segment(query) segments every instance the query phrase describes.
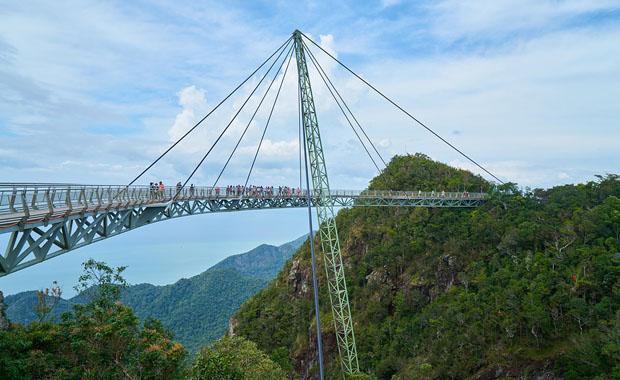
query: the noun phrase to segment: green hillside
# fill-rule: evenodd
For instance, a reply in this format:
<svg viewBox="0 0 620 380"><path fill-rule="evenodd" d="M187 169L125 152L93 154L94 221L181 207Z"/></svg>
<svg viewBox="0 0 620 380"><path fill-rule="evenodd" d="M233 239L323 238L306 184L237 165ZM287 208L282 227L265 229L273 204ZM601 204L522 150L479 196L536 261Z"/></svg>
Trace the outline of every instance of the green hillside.
<svg viewBox="0 0 620 380"><path fill-rule="evenodd" d="M289 260L292 255L303 243L307 238L307 234L297 239L279 246L263 244L245 253L231 256L214 265L210 270L233 268L243 275L270 279L274 278L284 265L287 260Z"/></svg>
<svg viewBox="0 0 620 380"><path fill-rule="evenodd" d="M609 175L585 184L560 186L548 190L520 191L511 183L492 190L492 197L484 206L474 209L377 208L342 209L337 218L362 370L380 379L524 379L535 378L558 379L620 379L620 176ZM316 377L317 370L313 315L309 247L307 242L270 285L243 304L233 321L234 333L253 341L285 369L304 379ZM491 186L479 177L431 160L422 155L395 157L384 172L372 181L370 188L393 190L475 188L491 191ZM338 378L339 369L327 293L321 285L320 302L329 378ZM324 272L319 255L319 282L325 285Z"/></svg>
<svg viewBox="0 0 620 380"><path fill-rule="evenodd" d="M10 321L15 323L28 324L39 319L35 310L38 303L37 291L26 291L5 297L5 303L7 306L7 316ZM54 319L63 313L70 310L73 303L71 300L59 299L58 302L54 308ZM48 299L52 302L51 298Z"/></svg>
<svg viewBox="0 0 620 380"><path fill-rule="evenodd" d="M244 301L264 287L268 282L268 278L259 278L241 275L236 269L225 269L209 270L197 276L187 279L183 279L171 285L160 287L144 284L131 287L125 291L121 298L124 304L130 306L141 320L151 317L160 320L164 326L172 331L176 340L182 343L189 352L195 352L201 347L219 338L225 334L230 316L235 312Z"/></svg>
<svg viewBox="0 0 620 380"><path fill-rule="evenodd" d="M245 300L265 287L286 262L305 240L305 236L280 246L275 246L264 244L245 253L228 257L203 273L188 279L182 279L173 284L162 286L147 284L133 285L123 290L121 297L123 303L131 308L140 319L154 318L159 320L189 352L193 352L224 335L227 329L229 319ZM36 320L35 306L37 305L37 296L35 290L6 296L7 316L12 322L26 324ZM77 296L67 300L61 299L54 309L52 319L58 320L62 313L71 309L71 305L86 302L83 296Z"/></svg>

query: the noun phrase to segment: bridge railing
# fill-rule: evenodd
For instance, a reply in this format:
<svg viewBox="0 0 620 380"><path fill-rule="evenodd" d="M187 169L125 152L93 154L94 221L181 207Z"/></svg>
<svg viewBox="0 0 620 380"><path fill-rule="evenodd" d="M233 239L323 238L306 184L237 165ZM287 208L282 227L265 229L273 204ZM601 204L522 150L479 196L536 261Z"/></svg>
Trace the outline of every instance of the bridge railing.
<svg viewBox="0 0 620 380"><path fill-rule="evenodd" d="M469 192L465 191L459 192L435 191L405 191L383 190L364 190L360 191L353 191L357 193L353 196L362 197L375 198L380 197L384 198L407 199L473 199L477 200L486 198L487 194L479 192ZM331 194L335 194L333 190ZM349 196L353 194L345 194ZM340 190L336 190L337 193Z"/></svg>
<svg viewBox="0 0 620 380"><path fill-rule="evenodd" d="M128 188L124 186L91 186L68 184L0 184L0 213L1 225L12 225L21 221L42 220L88 211L92 212L112 207L130 207L140 204L144 204L148 197L149 191L148 187L139 186Z"/></svg>
<svg viewBox="0 0 620 380"><path fill-rule="evenodd" d="M176 195L176 200L230 199L255 198L284 198L307 197L307 192L290 187L249 187L245 189L237 186L227 187L212 187L200 186L183 188L177 193L177 186L168 186L161 191L158 187L142 186L105 185L10 183L0 183L0 215L17 214L16 218L28 217L32 214L60 214L70 212L97 211L103 209L125 207L123 208L142 206L148 204L170 202ZM486 197L485 193L433 191L352 190L331 190L329 196L336 198L430 199L463 200L463 199L480 200Z"/></svg>

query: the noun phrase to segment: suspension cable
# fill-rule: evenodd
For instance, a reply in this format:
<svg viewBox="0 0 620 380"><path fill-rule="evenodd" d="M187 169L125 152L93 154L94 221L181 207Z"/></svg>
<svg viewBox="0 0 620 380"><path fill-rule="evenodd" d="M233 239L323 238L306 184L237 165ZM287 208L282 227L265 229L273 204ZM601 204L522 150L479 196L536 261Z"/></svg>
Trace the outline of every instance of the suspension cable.
<svg viewBox="0 0 620 380"><path fill-rule="evenodd" d="M126 186L127 188L133 184L162 158L194 130L206 119L214 112L227 100L240 88L262 68L274 56L280 51L291 41L292 37L290 37L265 60L245 79L236 87L224 98L210 111L190 129L180 138L176 141L164 152L150 164L137 176Z"/></svg>
<svg viewBox="0 0 620 380"><path fill-rule="evenodd" d="M263 131L260 141L255 154L249 171L244 184L244 189L246 188L248 183L258 155L264 138L271 119L276 105L282 88L284 83L285 78L293 55L293 51L291 48L291 53L288 59L288 61L277 92L272 106Z"/></svg>
<svg viewBox="0 0 620 380"><path fill-rule="evenodd" d="M386 100L397 108L406 115L432 134L472 163L492 177L500 183L503 184L504 182L472 158L463 152L425 124L411 114L372 85L335 57L306 35L301 33L306 39L316 46L327 55L361 81Z"/></svg>
<svg viewBox="0 0 620 380"><path fill-rule="evenodd" d="M351 128L364 149L368 156L380 174L381 170L365 145L363 141L354 127L347 114L336 97L325 78L323 77L323 73L318 69L317 63L312 55L309 55L311 61L325 85L335 101L348 123Z"/></svg>
<svg viewBox="0 0 620 380"><path fill-rule="evenodd" d="M234 148L230 154L227 160L216 179L212 187L215 188L219 180L223 174L226 168L240 144L251 124L258 112L260 108L276 80L278 76L281 72L283 66L286 61L286 56L288 56L293 47L291 46L289 51L281 62L279 67L262 97L260 101L237 142Z"/></svg>
<svg viewBox="0 0 620 380"><path fill-rule="evenodd" d="M277 57L265 73L249 95L246 98L243 103L218 137L208 150L183 184L180 188L178 188L172 200L174 202L182 190L187 184L220 140L239 114L267 76L285 50L281 50Z"/></svg>
<svg viewBox="0 0 620 380"><path fill-rule="evenodd" d="M302 42L310 56L313 63L323 75L327 80L344 106L347 110L359 128L370 144L374 151L383 163L386 168L387 164L377 149L375 145L357 119L343 98L338 90L316 58L305 42Z"/></svg>

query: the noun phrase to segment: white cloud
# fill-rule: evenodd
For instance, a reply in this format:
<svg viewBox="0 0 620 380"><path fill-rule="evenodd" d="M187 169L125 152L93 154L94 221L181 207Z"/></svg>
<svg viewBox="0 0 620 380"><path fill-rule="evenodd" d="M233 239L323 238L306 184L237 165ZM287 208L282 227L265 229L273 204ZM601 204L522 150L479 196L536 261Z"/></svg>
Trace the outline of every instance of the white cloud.
<svg viewBox="0 0 620 380"><path fill-rule="evenodd" d="M262 143L259 155L260 158L265 158L270 160L277 159L287 159L298 156L299 147L298 140L291 140L273 141L265 138ZM255 154L257 146L247 146L240 149L240 153L245 155L252 156Z"/></svg>
<svg viewBox="0 0 620 380"><path fill-rule="evenodd" d="M265 139L262 146L261 151L266 157L277 158L285 158L296 157L299 149L298 140L282 141L272 141L268 139Z"/></svg>
<svg viewBox="0 0 620 380"><path fill-rule="evenodd" d="M334 56L337 57L337 53L334 46L334 37L331 33L327 35L320 35L320 46L328 52Z"/></svg>
<svg viewBox="0 0 620 380"><path fill-rule="evenodd" d="M568 0L564 1L546 0L509 0L475 1L444 0L433 4L430 8L434 16L433 30L437 35L452 39L470 36L480 36L484 34L495 37L512 32L553 27L582 15L602 11L609 11L620 8L620 3L616 0Z"/></svg>
<svg viewBox="0 0 620 380"><path fill-rule="evenodd" d="M564 167L572 167L571 179L584 180L597 173L617 170L620 160L613 145L620 137L615 120L620 116L616 101L620 96L620 61L614 58L620 55L620 28L608 26L556 31L523 41L507 43L500 48L483 52L455 53L385 61L379 66L374 64L366 68L370 81L427 124L474 158L488 163L519 162L525 166L500 165L502 178L530 185L549 186L558 183L556 173ZM451 161L457 154L377 97L370 96L360 102L358 119L365 121L365 127L377 138L389 137L394 143L394 152L423 151L443 161ZM540 175L535 173L542 164L549 166ZM455 130L463 132L456 137L449 133ZM527 173L530 167L534 171L530 177Z"/></svg>
<svg viewBox="0 0 620 380"><path fill-rule="evenodd" d="M527 186L532 188L539 187L547 187L561 183L578 182L583 183L594 179L593 173L577 166L564 167L566 171L557 172L557 167L539 162L535 163L515 160L509 161L497 161L481 162L481 164L505 182L514 182L523 187ZM487 177L479 168L472 163L463 159L457 159L448 163L452 166L471 171L472 172Z"/></svg>
<svg viewBox="0 0 620 380"><path fill-rule="evenodd" d="M182 110L176 115L174 123L168 132L171 141L176 141L194 126L207 112L207 103L205 91L201 89L197 89L194 84L183 89L177 93L179 100L179 105L182 106Z"/></svg>

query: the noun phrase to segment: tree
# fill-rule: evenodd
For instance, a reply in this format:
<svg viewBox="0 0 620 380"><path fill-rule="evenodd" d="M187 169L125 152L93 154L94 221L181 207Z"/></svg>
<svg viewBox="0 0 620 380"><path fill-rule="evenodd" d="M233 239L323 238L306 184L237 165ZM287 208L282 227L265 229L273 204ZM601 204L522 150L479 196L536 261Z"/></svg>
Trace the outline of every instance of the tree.
<svg viewBox="0 0 620 380"><path fill-rule="evenodd" d="M185 353L183 346L172 340L172 335L156 320L147 320L142 327L132 309L122 304L119 299L121 289L128 284L121 274L124 268L112 269L104 263L89 260L83 264L84 270L77 287L91 300L83 305L75 305L72 311L63 314L59 324L44 322L45 317L26 326L14 325L7 331L0 331L0 378L21 379L57 379L171 379L180 377ZM50 308L45 303L40 309L43 316ZM43 291L39 293L45 296L47 292Z"/></svg>
<svg viewBox="0 0 620 380"><path fill-rule="evenodd" d="M77 288L91 300L85 305L75 305L72 313L63 315L61 326L66 337L74 351L69 354L75 365L84 368L84 378L122 378L133 379L152 378L163 379L172 378L178 375L185 352L183 346L173 341L171 336L157 320L147 320L142 328L138 318L131 309L120 302L121 290L129 285L122 276L125 267L112 268L103 263L90 259L83 264L84 274L80 276Z"/></svg>
<svg viewBox="0 0 620 380"><path fill-rule="evenodd" d="M281 380L286 379L286 373L264 353L257 348L256 344L241 337L229 337L227 336L218 341L208 348L203 349L196 357L190 370L189 379L194 380L220 379L223 380L249 380L253 379L276 380Z"/></svg>
<svg viewBox="0 0 620 380"><path fill-rule="evenodd" d="M109 307L120 299L121 291L129 285L122 275L126 267L118 267L114 269L108 266L104 262L100 262L90 259L82 264L84 273L78 278L78 284L74 288L75 290L89 299L92 305L104 308Z"/></svg>
<svg viewBox="0 0 620 380"><path fill-rule="evenodd" d="M0 293L0 331L6 330L9 328L10 324L6 316L6 306L4 302L4 296L1 290Z"/></svg>
<svg viewBox="0 0 620 380"><path fill-rule="evenodd" d="M37 304L34 308L38 318L38 322L43 322L49 315L54 309L60 300L62 295L62 290L56 281L53 281L51 288L46 288L43 290L37 291Z"/></svg>

